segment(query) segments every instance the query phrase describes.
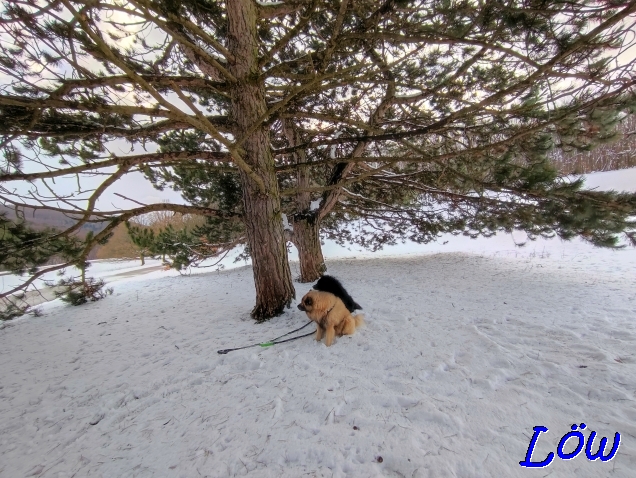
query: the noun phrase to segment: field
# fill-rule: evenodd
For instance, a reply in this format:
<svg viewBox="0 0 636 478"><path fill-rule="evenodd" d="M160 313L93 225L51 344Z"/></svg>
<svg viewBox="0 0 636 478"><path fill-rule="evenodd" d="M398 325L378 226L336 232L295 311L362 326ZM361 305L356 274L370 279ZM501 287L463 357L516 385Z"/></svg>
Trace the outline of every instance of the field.
<svg viewBox="0 0 636 478"><path fill-rule="evenodd" d="M0 476L80 477L371 476L438 477L532 476L631 477L636 464L636 249L600 250L578 241L541 240L519 247L523 233L478 240L452 236L429 246L400 245L374 255L326 244L329 272L340 279L365 312L367 324L351 337L339 338L330 349L310 337L266 348L257 347L219 355L216 350L262 342L305 324L306 316L294 307L281 316L259 326L249 318L255 290L249 266L185 276L162 270L111 280L115 294L97 303L72 308L54 301L41 305L44 317L17 319L0 329ZM595 452L601 437L608 437L607 455L617 432L622 436L619 450L611 461L589 461L583 453L568 462L556 456L557 445L573 424L585 423L584 438L596 430ZM535 426L544 426L531 461L541 461L552 451L556 453L550 467L533 471L521 467ZM295 283L297 302L311 285ZM616 183L610 176L594 176L591 181ZM111 274L138 268L131 262ZM577 440L570 440L564 450L573 451Z"/></svg>

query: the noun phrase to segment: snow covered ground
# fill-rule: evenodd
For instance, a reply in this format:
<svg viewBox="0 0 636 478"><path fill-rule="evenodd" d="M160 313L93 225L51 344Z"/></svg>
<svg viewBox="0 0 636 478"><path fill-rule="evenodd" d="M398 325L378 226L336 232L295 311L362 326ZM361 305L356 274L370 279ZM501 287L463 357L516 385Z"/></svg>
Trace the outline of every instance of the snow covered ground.
<svg viewBox="0 0 636 478"><path fill-rule="evenodd" d="M103 278L109 282L112 282L124 277L126 273L157 269L162 264L162 260L151 259L147 259L142 267L139 260L100 260L90 261L90 265L87 270L87 274L90 275ZM9 274L0 274L0 292L7 291L18 286L28 279L28 275L20 276ZM60 278L59 272L53 272L42 275L42 278L36 280L34 285L40 288L45 287L45 281L57 282ZM65 277L70 275L77 276L81 275L79 269L73 267L69 267L64 272Z"/></svg>
<svg viewBox="0 0 636 478"><path fill-rule="evenodd" d="M372 257L326 244L329 272L340 278L366 314L366 326L328 348L309 337L268 348L252 348L219 356L217 350L269 340L305 323L305 315L293 307L282 316L258 326L248 317L255 295L250 267L186 276L171 276L172 272L159 271L116 281L114 295L96 303L74 308L53 301L41 306L45 316L15 320L0 330L0 477L167 477L286 476L505 477L634 476L636 454L636 249L600 250L578 241L543 240L516 247L525 238L517 233L480 241L452 236L447 244L397 246ZM586 440L592 430L608 440L610 449L616 431L622 438L619 451L611 462L589 461L583 453L568 462L556 457L558 442L573 424L584 423ZM551 466L541 469L521 468L535 425L550 429L539 438L532 461L556 454ZM311 287L296 283L297 300ZM565 451L573 450L576 440L570 440Z"/></svg>

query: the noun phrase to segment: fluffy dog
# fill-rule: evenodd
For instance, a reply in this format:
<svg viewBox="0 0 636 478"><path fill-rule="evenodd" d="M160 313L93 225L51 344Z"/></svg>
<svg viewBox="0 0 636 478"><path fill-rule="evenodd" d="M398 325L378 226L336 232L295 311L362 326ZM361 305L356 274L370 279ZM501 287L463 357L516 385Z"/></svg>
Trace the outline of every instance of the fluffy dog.
<svg viewBox="0 0 636 478"><path fill-rule="evenodd" d="M322 291L310 290L302 299L301 303L298 305L298 309L307 313L308 318L317 323L316 336L316 340L320 342L324 333L326 346L331 346L335 336L349 335L353 334L356 328L363 324L363 315L359 314L352 316L350 312L340 298L331 293Z"/></svg>
<svg viewBox="0 0 636 478"><path fill-rule="evenodd" d="M357 309L362 309L347 292L339 281L335 278L328 275L323 275L313 287L316 290L330 293L341 299L348 311L353 312Z"/></svg>

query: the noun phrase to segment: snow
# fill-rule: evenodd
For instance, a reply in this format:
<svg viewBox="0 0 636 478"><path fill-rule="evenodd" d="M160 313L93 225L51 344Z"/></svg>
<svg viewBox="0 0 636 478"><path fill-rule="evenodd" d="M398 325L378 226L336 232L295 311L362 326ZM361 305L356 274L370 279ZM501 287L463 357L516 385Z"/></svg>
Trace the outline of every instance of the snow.
<svg viewBox="0 0 636 478"><path fill-rule="evenodd" d="M330 147L330 159L336 159L337 151L337 144L336 146L335 144ZM333 135L334 140L335 139L336 139L342 135L342 133L340 130Z"/></svg>
<svg viewBox="0 0 636 478"><path fill-rule="evenodd" d="M518 249L523 234L474 240L458 236L428 246L401 245L371 256L325 244L328 272L339 278L364 310L367 324L350 337L339 338L330 349L309 337L267 348L253 348L219 355L216 350L263 342L302 325L307 317L294 306L311 285L295 283L297 301L281 316L258 326L249 317L255 293L250 266L184 276L165 270L116 280L114 296L76 308L52 301L41 306L45 316L11 321L0 332L0 476L80 477L317 476L496 477L532 476L631 477L636 466L636 249L598 250L580 241L538 240ZM533 453L534 462L544 459L573 424L586 423L585 438L594 430L612 444L615 431L623 436L617 456L609 462L588 461L584 453L569 462L556 457L548 469L533 471L521 467L535 426L547 426ZM298 262L291 262L292 274L298 276Z"/></svg>
<svg viewBox="0 0 636 478"><path fill-rule="evenodd" d="M123 275L129 273L155 269L161 266L162 261L154 259L147 259L142 267L139 260L99 260L89 261L90 265L86 270L88 276L100 277L110 282L114 278L119 275ZM8 274L0 275L0 292L11 290L26 281L30 277L27 275L21 276ZM61 276L55 271L43 275L42 278L35 281L35 285L39 288L45 286L45 281L50 281L57 282ZM79 276L81 271L72 265L64 270L64 276Z"/></svg>
<svg viewBox="0 0 636 478"><path fill-rule="evenodd" d="M584 187L588 189L610 190L636 192L636 168L630 168L621 170L613 171L601 172L585 175L586 182Z"/></svg>
<svg viewBox="0 0 636 478"><path fill-rule="evenodd" d="M283 229L287 231L293 232L293 227L289 222L287 216L284 214L282 214L282 217Z"/></svg>

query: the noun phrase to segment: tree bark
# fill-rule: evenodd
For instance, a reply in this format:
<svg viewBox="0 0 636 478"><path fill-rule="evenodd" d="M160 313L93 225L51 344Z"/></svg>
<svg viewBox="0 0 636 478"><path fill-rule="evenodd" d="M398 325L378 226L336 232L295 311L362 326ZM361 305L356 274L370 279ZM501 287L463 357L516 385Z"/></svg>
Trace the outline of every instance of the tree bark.
<svg viewBox="0 0 636 478"><path fill-rule="evenodd" d="M288 260L282 221L279 190L275 170L275 165L271 150L267 126L259 126L239 145L243 159L262 180L266 191L261 191L256 183L241 169L240 175L243 189L244 217L256 289L256 304L251 314L254 319L261 321L280 314L295 296ZM257 25L257 4L252 0L233 0L227 2L228 34L228 49L236 60L227 67L237 81L232 90L232 101L231 114L236 138L242 138L267 110L263 83L259 79Z"/></svg>
<svg viewBox="0 0 636 478"><path fill-rule="evenodd" d="M325 273L327 269L322 252L319 234L320 229L320 225L315 214L311 214L296 218L293 224L294 232L293 230L292 240L298 251L300 263L300 276L299 281L304 283L316 281Z"/></svg>
<svg viewBox="0 0 636 478"><path fill-rule="evenodd" d="M293 232L290 238L298 250L300 265L300 282L312 282L319 279L327 270L322 252L319 234L320 230L320 222L315 212L310 210L311 204L311 198L309 192L300 192L295 196L296 213L293 217ZM290 147L296 146L302 142L294 125L291 120L283 120L283 131ZM310 187L310 176L307 168L298 168L296 175L297 189L302 190ZM308 162L304 151L298 150L293 153L296 164L302 164Z"/></svg>

